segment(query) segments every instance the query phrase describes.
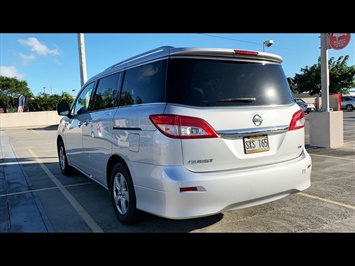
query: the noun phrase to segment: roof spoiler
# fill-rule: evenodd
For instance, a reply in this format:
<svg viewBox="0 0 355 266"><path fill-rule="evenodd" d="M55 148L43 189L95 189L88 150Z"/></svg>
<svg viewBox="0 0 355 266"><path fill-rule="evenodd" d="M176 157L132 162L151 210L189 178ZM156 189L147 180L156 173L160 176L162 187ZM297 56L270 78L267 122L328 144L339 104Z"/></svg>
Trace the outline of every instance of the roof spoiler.
<svg viewBox="0 0 355 266"><path fill-rule="evenodd" d="M174 48L173 46L163 46L156 48L145 52L129 58L127 59L117 63L107 68L108 69L114 68L118 66L133 60L144 56L150 54L160 51L163 51L168 50Z"/></svg>

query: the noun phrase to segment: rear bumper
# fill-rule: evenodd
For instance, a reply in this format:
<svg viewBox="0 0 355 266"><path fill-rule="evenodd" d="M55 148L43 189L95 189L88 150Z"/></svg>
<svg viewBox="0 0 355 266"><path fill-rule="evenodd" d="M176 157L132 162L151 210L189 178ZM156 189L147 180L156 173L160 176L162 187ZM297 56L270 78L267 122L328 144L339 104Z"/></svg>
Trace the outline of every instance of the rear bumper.
<svg viewBox="0 0 355 266"><path fill-rule="evenodd" d="M205 173L193 173L187 170L183 167L160 167L158 172L156 167L149 172L151 173L149 187L140 185L135 180L135 186L137 198L137 208L152 214L163 217L173 219L186 219L207 216L219 213L223 211L245 208L262 204L273 201L304 190L310 187L311 181L312 161L305 149L301 156L294 160L266 167L262 167L252 170ZM147 169L145 164L145 167L137 166L135 173L142 176L146 181ZM181 187L197 187L199 191L180 192ZM145 172L139 173L140 168L145 169Z"/></svg>

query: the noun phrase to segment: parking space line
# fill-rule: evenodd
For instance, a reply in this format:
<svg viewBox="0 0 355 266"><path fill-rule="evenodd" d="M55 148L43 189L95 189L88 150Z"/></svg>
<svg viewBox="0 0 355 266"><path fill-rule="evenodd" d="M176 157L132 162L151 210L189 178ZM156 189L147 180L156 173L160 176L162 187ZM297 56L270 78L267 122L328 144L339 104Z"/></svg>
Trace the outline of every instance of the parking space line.
<svg viewBox="0 0 355 266"><path fill-rule="evenodd" d="M104 232L100 227L86 211L76 200L70 193L59 181L42 162L36 154L31 150L28 151L33 155L33 156L47 175L54 183L57 187L67 199L73 207L87 224L91 229L94 232Z"/></svg>
<svg viewBox="0 0 355 266"><path fill-rule="evenodd" d="M56 189L58 189L58 187L54 186L56 187L50 187L39 189L35 189L31 190L21 191L10 193L4 194L0 194L0 197L6 197L16 195L30 193L40 192L45 191ZM83 183L75 184L64 186L66 187L70 187L86 185L91 184L96 184L96 183L92 181L93 182L89 182Z"/></svg>
<svg viewBox="0 0 355 266"><path fill-rule="evenodd" d="M32 133L37 133L35 134L42 135L40 133L35 130L34 131L31 127L30 129Z"/></svg>
<svg viewBox="0 0 355 266"><path fill-rule="evenodd" d="M335 159L344 160L355 161L355 159L353 158L340 157L336 156L321 155L319 154L313 154L310 152L308 153L312 156L310 157L314 156L323 157Z"/></svg>
<svg viewBox="0 0 355 266"><path fill-rule="evenodd" d="M350 205L334 201L323 198L316 196L311 195L301 192L297 193L297 194L310 198L315 199L326 202L334 204L340 206L350 209L355 210L355 206Z"/></svg>

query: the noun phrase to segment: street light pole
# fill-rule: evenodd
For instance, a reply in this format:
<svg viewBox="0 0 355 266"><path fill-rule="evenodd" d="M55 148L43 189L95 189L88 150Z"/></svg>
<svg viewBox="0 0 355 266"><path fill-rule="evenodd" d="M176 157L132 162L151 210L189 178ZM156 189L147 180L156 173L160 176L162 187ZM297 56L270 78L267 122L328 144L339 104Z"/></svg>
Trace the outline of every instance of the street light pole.
<svg viewBox="0 0 355 266"><path fill-rule="evenodd" d="M85 48L84 41L84 34L82 33L78 33L78 39L79 57L80 68L81 80L81 86L85 83L87 79L86 66Z"/></svg>

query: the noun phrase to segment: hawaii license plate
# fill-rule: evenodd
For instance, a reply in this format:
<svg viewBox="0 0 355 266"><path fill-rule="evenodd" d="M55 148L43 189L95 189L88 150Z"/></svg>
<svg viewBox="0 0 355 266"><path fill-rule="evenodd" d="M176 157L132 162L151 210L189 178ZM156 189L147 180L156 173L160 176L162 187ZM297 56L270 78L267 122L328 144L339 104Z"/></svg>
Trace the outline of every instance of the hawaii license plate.
<svg viewBox="0 0 355 266"><path fill-rule="evenodd" d="M267 135L258 135L254 136L251 136L243 137L244 149L246 154L250 154L255 153L269 151L270 149Z"/></svg>

